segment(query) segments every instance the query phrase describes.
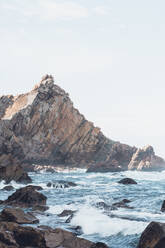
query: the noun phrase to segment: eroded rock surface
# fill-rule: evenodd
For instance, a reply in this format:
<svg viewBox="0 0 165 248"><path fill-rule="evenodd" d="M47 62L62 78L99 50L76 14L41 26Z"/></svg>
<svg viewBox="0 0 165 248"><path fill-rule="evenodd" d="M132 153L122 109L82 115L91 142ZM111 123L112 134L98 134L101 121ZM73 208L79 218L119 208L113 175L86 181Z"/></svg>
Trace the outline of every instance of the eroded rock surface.
<svg viewBox="0 0 165 248"><path fill-rule="evenodd" d="M148 150L144 152L147 156L142 156L142 159L139 159L139 149L109 139L105 137L98 127L95 127L92 123L88 121L80 114L78 110L74 108L69 96L65 91L55 84L52 76L47 75L42 78L40 83L30 92L16 97L10 96L0 97L0 172L10 165L14 171L12 176L6 176L9 181L13 178L16 180L23 177L25 180L26 176L18 175L18 166L23 165L31 168L32 164L45 165L62 165L76 167L83 167L88 168L88 172L102 172L128 170L128 164L130 169L146 169L144 168L157 169L162 168L165 164L164 160L154 155L148 156ZM7 171L1 174L7 174Z"/></svg>

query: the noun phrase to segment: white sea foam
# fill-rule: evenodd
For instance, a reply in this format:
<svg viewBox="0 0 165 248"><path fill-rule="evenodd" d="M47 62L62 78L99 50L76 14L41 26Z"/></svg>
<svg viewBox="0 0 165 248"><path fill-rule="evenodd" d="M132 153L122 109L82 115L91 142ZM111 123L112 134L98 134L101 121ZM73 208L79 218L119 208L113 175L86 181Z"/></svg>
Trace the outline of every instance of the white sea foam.
<svg viewBox="0 0 165 248"><path fill-rule="evenodd" d="M129 235L138 234L142 232L144 230L148 223L144 222L125 220L117 218L111 218L105 215L101 212L95 208L87 205L85 205L80 209L72 220L71 223L73 225L78 225L82 227L84 234L89 235L98 233L99 235L104 237L107 236L115 235L119 233L121 233L124 235Z"/></svg>

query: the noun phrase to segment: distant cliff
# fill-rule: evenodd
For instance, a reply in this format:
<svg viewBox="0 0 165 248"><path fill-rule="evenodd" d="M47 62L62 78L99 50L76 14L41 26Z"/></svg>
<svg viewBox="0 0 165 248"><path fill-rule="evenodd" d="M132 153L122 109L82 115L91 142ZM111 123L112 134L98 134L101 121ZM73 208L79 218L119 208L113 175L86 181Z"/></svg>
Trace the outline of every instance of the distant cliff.
<svg viewBox="0 0 165 248"><path fill-rule="evenodd" d="M165 161L155 155L151 146L146 152L144 149L140 150L135 147L133 147L113 141L104 136L102 132L90 122L86 120L84 116L80 114L78 110L73 107L73 104L68 95L65 91L55 84L52 76L46 74L41 81L31 92L16 96L4 96L0 98L0 167L2 160L5 165L5 158L6 162L10 156L10 165L18 163L28 166L33 164L50 165L56 165L71 166L89 168L89 171L114 171L130 169L159 169L165 166Z"/></svg>

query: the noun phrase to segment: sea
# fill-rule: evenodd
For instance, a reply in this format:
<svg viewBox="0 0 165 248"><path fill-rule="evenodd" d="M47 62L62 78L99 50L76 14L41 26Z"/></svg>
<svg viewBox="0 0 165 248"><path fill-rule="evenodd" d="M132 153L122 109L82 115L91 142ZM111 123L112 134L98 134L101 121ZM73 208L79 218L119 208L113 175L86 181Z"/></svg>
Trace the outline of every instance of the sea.
<svg viewBox="0 0 165 248"><path fill-rule="evenodd" d="M148 224L152 221L165 222L165 214L160 211L162 204L165 199L165 171L159 172L150 172L130 171L111 173L87 173L82 169L75 170L52 173L44 171L29 173L33 181L33 185L38 185L43 187L42 193L47 196L47 206L49 206L49 210L42 214L36 214L40 221L40 225L47 225L54 228L61 228L72 231L75 226L80 226L82 231L79 236L80 237L96 242L104 242L111 248L133 248L137 247L140 236ZM127 199L131 201L128 205L132 208L119 208L108 211L102 208L98 208L98 202L104 202L109 206L124 199ZM47 186L47 183L60 181L58 180L63 180L73 182L77 184L77 187L65 188L61 186L56 188ZM66 223L67 217L57 217L64 210L72 210L76 211L70 223ZM118 181L126 177L136 180L137 184L135 185L127 185L119 184ZM0 201L5 199L14 192L0 191ZM12 181L10 184L16 189L25 186ZM0 189L2 189L5 185L3 181L0 184Z"/></svg>

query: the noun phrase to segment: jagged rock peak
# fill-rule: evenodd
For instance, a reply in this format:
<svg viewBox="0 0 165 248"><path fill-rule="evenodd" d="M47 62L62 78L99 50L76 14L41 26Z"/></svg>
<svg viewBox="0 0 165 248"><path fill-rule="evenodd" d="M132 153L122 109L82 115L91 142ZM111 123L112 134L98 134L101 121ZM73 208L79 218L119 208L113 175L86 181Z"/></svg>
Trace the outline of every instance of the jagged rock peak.
<svg viewBox="0 0 165 248"><path fill-rule="evenodd" d="M34 86L33 90L35 90L39 88L40 86L48 84L54 84L54 77L51 75L45 74L47 75L45 75L42 77L40 82Z"/></svg>

